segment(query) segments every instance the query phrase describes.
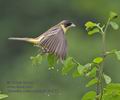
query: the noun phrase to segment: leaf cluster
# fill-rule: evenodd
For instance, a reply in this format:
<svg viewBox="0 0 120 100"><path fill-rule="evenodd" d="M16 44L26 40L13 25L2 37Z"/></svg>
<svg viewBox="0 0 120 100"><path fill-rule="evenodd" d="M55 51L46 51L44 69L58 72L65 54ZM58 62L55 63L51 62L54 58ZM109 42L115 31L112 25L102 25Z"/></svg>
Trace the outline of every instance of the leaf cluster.
<svg viewBox="0 0 120 100"><path fill-rule="evenodd" d="M102 94L97 95L96 91L90 91L85 94L82 99L83 100L120 100L120 84L118 83L111 83L112 81L111 77L105 73L103 72L101 72L101 64L103 64L105 57L111 54L115 54L117 59L120 60L120 50L112 49L114 50L106 51L105 51L103 55L95 58L90 62L84 65L75 60L73 57L67 57L67 59L66 60L62 62L62 68L61 73L64 75L72 74L72 77L75 78L85 77L86 78L89 80L87 84L86 83L86 87L94 86L99 83L101 84L104 79L105 86ZM115 20L118 16L117 13L113 12L110 12L110 14L107 23L103 25L100 24L102 23L97 23L90 21L86 22L85 26L87 31L88 35L93 35L97 33L99 33L103 36L105 36L106 32L108 28L108 26L111 26L114 30L118 30L119 29L119 25L117 24ZM47 56L48 66L49 64L49 69L54 69L55 65L58 63L58 59L52 54L48 54ZM36 56L31 57L31 58L33 65L41 64L42 60L42 55L39 54ZM101 81L98 77L99 71L101 74L102 80ZM102 95L102 99L99 99L101 95Z"/></svg>
<svg viewBox="0 0 120 100"><path fill-rule="evenodd" d="M3 99L9 97L7 96L9 95L5 94L0 93L0 99Z"/></svg>

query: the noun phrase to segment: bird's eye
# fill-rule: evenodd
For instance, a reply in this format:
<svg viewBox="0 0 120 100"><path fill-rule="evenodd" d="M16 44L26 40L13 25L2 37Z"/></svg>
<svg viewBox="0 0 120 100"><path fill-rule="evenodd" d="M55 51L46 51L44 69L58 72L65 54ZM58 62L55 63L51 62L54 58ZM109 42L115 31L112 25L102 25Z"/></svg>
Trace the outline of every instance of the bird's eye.
<svg viewBox="0 0 120 100"><path fill-rule="evenodd" d="M67 27L71 26L72 23L68 22L70 23L65 23L64 26Z"/></svg>

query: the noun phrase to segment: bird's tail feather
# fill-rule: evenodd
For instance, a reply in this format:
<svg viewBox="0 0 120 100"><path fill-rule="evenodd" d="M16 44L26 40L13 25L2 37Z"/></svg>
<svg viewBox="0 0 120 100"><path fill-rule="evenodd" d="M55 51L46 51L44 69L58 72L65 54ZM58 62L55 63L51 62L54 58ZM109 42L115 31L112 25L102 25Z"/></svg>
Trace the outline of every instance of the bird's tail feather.
<svg viewBox="0 0 120 100"><path fill-rule="evenodd" d="M11 37L7 39L12 40L24 41L35 44L38 44L39 41L37 39L31 38L19 38L15 37Z"/></svg>

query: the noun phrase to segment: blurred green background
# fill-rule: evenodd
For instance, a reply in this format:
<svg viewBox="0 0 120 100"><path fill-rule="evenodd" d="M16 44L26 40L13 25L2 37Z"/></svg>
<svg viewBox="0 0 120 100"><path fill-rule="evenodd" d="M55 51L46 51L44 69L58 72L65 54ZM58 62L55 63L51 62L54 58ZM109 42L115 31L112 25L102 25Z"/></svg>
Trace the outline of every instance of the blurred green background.
<svg viewBox="0 0 120 100"><path fill-rule="evenodd" d="M6 93L10 96L5 100L81 100L82 95L89 90L85 88L86 79L80 78L73 79L70 75L66 76L62 76L60 71L61 70L57 71L57 67L55 70L48 70L48 66L45 60L41 65L37 66L32 66L30 56L36 55L38 51L38 48L34 47L30 44L22 42L16 41L8 41L8 37L14 36L19 37L35 37L39 35L44 32L52 26L58 23L64 19L68 19L74 22L77 26L76 28L72 29L67 32L66 37L68 41L68 45L69 51L68 55L73 57L77 59L80 63L85 64L91 61L94 57L98 56L102 49L101 42L101 37L99 34L94 36L88 36L84 26L85 22L90 20L96 22L101 22L102 24L106 22L110 11L114 11L119 14L120 8L120 0L0 0L0 90L4 93ZM120 82L120 62L116 60L115 56L111 56L106 59L104 70L109 75L113 78L113 82ZM110 27L107 36L107 46L108 50L113 49L120 49L120 30L114 32ZM34 89L40 89L42 92L11 92L7 90L11 87L8 86L18 85L30 85ZM120 22L119 18L115 21L119 24ZM18 83L23 81L27 83L22 84ZM61 66L58 66L59 70Z"/></svg>

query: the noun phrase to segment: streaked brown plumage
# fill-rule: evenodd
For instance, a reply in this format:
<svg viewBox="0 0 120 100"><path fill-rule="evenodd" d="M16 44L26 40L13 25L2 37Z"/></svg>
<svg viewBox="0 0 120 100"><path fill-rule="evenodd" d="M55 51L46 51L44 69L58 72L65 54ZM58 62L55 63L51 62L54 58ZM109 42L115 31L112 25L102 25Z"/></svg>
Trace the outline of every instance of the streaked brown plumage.
<svg viewBox="0 0 120 100"><path fill-rule="evenodd" d="M64 59L65 59L67 52L67 42L65 38L65 35L64 35L66 32L70 27L74 27L75 25L71 22L68 20L64 20L62 21L56 25L51 28L50 29L39 36L35 38L16 38L12 37L8 39L13 40L19 40L28 42L32 43L41 47L44 53L51 53L55 55L59 58L63 60Z"/></svg>

